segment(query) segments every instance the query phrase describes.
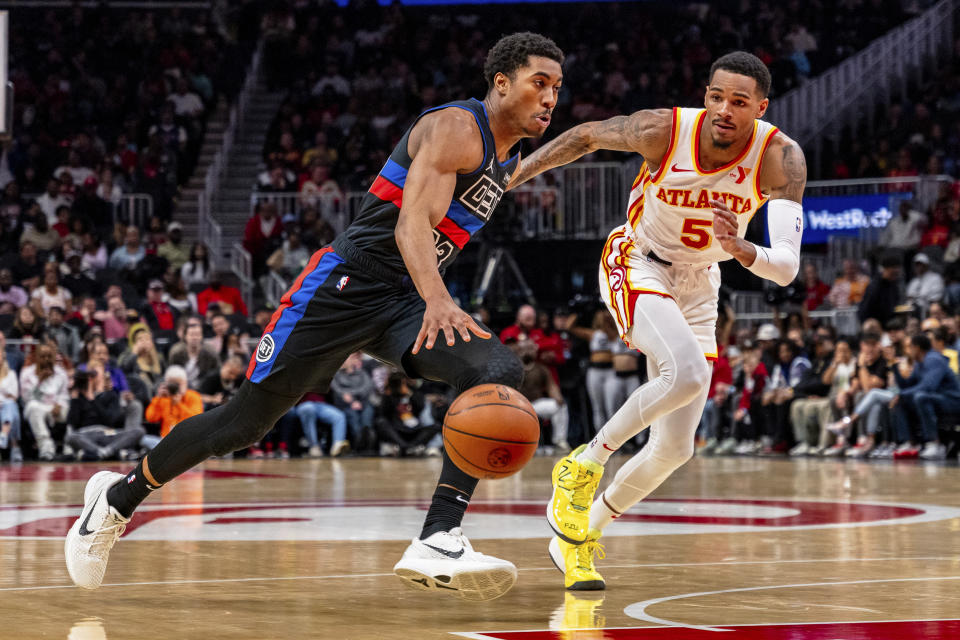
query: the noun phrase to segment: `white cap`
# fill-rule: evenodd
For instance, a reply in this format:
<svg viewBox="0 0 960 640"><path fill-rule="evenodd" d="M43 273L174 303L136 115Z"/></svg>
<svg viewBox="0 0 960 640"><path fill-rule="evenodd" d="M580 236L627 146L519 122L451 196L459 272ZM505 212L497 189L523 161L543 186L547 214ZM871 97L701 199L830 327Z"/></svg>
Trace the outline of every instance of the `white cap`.
<svg viewBox="0 0 960 640"><path fill-rule="evenodd" d="M763 341L778 340L780 337L780 333L776 326L770 323L765 323L759 327L757 334L757 340Z"/></svg>

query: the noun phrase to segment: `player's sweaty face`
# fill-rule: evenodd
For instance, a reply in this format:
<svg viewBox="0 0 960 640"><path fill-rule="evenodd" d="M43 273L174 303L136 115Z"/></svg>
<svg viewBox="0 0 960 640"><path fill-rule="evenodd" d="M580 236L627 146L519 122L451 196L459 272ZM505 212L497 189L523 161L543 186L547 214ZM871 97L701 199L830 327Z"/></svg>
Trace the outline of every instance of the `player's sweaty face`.
<svg viewBox="0 0 960 640"><path fill-rule="evenodd" d="M724 148L736 143L745 141L752 134L754 119L762 117L768 104L768 99L760 97L756 84L756 80L751 77L719 69L714 74L706 90L705 105L707 111L706 122L710 127L711 140L716 147Z"/></svg>
<svg viewBox="0 0 960 640"><path fill-rule="evenodd" d="M562 70L560 64L552 59L532 55L526 65L516 70L508 91L504 98L505 106L509 111L513 121L527 137L541 137L550 123L552 111L556 105L558 95L562 82Z"/></svg>

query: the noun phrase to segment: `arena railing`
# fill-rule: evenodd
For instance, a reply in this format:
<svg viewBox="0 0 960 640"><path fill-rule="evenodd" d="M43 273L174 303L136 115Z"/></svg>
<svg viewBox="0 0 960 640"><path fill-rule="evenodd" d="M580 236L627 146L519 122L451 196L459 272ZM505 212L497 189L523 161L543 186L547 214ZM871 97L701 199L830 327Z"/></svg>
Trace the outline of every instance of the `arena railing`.
<svg viewBox="0 0 960 640"><path fill-rule="evenodd" d="M200 240L207 246L217 269L228 257L224 252L222 229L216 218L215 211L218 205L217 196L220 186L226 175L227 169L227 160L230 156L238 129L243 123L244 117L257 83L262 60L263 44L262 39L253 54L243 86L229 112L228 122L225 128L221 144L206 172L203 190L198 195L198 221Z"/></svg>
<svg viewBox="0 0 960 640"><path fill-rule="evenodd" d="M113 223L121 222L134 225L142 229L147 229L149 221L154 211L154 203L151 195L144 193L130 193L121 195L120 201L112 206ZM26 201L35 200L43 194L38 193L22 194L22 199Z"/></svg>
<svg viewBox="0 0 960 640"><path fill-rule="evenodd" d="M230 264L230 268L233 274L235 274L239 281L241 294L249 310L251 308L253 299L254 280L252 268L252 255L239 243L234 243L231 249Z"/></svg>
<svg viewBox="0 0 960 640"><path fill-rule="evenodd" d="M908 87L924 74L933 72L939 59L948 59L953 49L953 15L957 0L942 0L923 13L872 42L864 49L784 95L771 100L768 119L805 147L813 147L813 158L808 159L810 166L821 166L821 135L827 132L838 133L845 126L853 128L863 120L871 131L877 110L898 99L906 101Z"/></svg>

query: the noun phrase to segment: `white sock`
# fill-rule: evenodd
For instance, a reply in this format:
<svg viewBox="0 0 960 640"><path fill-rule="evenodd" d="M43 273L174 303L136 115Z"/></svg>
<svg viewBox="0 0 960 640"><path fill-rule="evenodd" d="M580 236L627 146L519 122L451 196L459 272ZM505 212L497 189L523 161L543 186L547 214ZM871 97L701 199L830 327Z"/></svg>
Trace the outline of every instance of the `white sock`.
<svg viewBox="0 0 960 640"><path fill-rule="evenodd" d="M607 502L602 492L595 500L591 508L590 514L589 525L590 529L596 529L601 531L618 517L622 515L621 512L614 510Z"/></svg>
<svg viewBox="0 0 960 640"><path fill-rule="evenodd" d="M597 435L576 458L579 461L588 460L602 466L606 464L609 458L619 447L611 447L607 442L604 436L606 428L603 428Z"/></svg>

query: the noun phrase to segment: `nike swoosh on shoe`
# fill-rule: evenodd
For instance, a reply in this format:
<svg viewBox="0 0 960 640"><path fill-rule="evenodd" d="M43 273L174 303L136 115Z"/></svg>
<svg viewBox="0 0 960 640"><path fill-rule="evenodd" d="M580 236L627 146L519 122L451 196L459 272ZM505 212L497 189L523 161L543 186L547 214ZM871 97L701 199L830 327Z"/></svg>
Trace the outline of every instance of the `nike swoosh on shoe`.
<svg viewBox="0 0 960 640"><path fill-rule="evenodd" d="M463 555L465 550L462 548L456 552L447 550L431 545L424 543L424 547L425 546L448 557L452 559L458 559Z"/></svg>

